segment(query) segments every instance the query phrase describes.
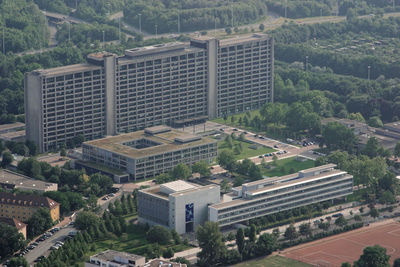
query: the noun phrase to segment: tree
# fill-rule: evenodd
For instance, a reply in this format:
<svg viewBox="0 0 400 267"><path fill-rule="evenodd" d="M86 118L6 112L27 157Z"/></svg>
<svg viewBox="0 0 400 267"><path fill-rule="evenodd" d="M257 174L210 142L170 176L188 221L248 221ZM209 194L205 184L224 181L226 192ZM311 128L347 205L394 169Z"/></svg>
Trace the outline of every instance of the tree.
<svg viewBox="0 0 400 267"><path fill-rule="evenodd" d="M11 153L7 151L5 152L3 152L2 156L2 160L1 165L3 168L6 167L12 163L13 159L13 157Z"/></svg>
<svg viewBox="0 0 400 267"><path fill-rule="evenodd" d="M260 31L264 31L265 27L264 24L260 24L259 27Z"/></svg>
<svg viewBox="0 0 400 267"><path fill-rule="evenodd" d="M18 231L15 227L10 226L4 223L0 223L0 248L1 246L0 255L0 259L3 259L12 255L17 251L23 249L25 245L24 236L20 233Z"/></svg>
<svg viewBox="0 0 400 267"><path fill-rule="evenodd" d="M63 146L63 148L61 148L60 152L60 156L61 156L65 157L66 155L66 150Z"/></svg>
<svg viewBox="0 0 400 267"><path fill-rule="evenodd" d="M233 146L233 139L231 135L227 135L225 139L225 142L226 146L230 148L231 150Z"/></svg>
<svg viewBox="0 0 400 267"><path fill-rule="evenodd" d="M393 267L400 267L400 258L398 258L394 260Z"/></svg>
<svg viewBox="0 0 400 267"><path fill-rule="evenodd" d="M163 226L155 225L150 228L146 235L147 240L152 243L157 243L161 245L166 245L170 243L172 238L172 236L169 230Z"/></svg>
<svg viewBox="0 0 400 267"><path fill-rule="evenodd" d="M23 257L14 257L10 259L9 263L7 263L7 267L27 267L29 266L25 258Z"/></svg>
<svg viewBox="0 0 400 267"><path fill-rule="evenodd" d="M338 226L345 226L347 224L347 220L343 217L345 216L340 216L335 220L335 224Z"/></svg>
<svg viewBox="0 0 400 267"><path fill-rule="evenodd" d="M304 223L299 226L299 233L302 235L308 237L306 236L311 236L311 227L310 223Z"/></svg>
<svg viewBox="0 0 400 267"><path fill-rule="evenodd" d="M75 223L78 229L83 230L88 230L91 226L98 227L99 225L99 219L95 213L88 211L82 211L77 214Z"/></svg>
<svg viewBox="0 0 400 267"><path fill-rule="evenodd" d="M256 245L257 243L256 253L261 256L262 255L268 255L275 251L277 247L276 240L273 234L263 233L265 234L261 234L258 239Z"/></svg>
<svg viewBox="0 0 400 267"><path fill-rule="evenodd" d="M228 27L224 29L226 30L225 31L227 35L228 35L232 34L232 29Z"/></svg>
<svg viewBox="0 0 400 267"><path fill-rule="evenodd" d="M172 258L174 255L174 250L173 252L172 248L166 248L168 249L164 250L163 254L162 254L164 258Z"/></svg>
<svg viewBox="0 0 400 267"><path fill-rule="evenodd" d="M220 185L221 189L222 192L225 193L229 192L231 188L231 186L227 179L225 178L224 178Z"/></svg>
<svg viewBox="0 0 400 267"><path fill-rule="evenodd" d="M236 244L238 248L239 253L242 254L243 248L244 248L245 240L244 232L242 228L239 228L236 233Z"/></svg>
<svg viewBox="0 0 400 267"><path fill-rule="evenodd" d="M400 157L400 142L398 142L395 147L394 150L394 156L399 157Z"/></svg>
<svg viewBox="0 0 400 267"><path fill-rule="evenodd" d="M186 165L182 163L180 163L173 168L170 173L172 177L176 180L181 179L185 180L189 178L191 176L192 172L190 168Z"/></svg>
<svg viewBox="0 0 400 267"><path fill-rule="evenodd" d="M38 235L42 233L48 229L53 225L53 222L51 217L50 212L48 209L41 207L34 213L28 221L27 224L28 224L27 231L27 236L31 238Z"/></svg>
<svg viewBox="0 0 400 267"><path fill-rule="evenodd" d="M275 230L274 228L272 232L276 240L277 239L280 237L280 232L279 228L275 228Z"/></svg>
<svg viewBox="0 0 400 267"><path fill-rule="evenodd" d="M97 184L101 189L100 195L101 194L103 194L110 191L113 185L113 181L109 176L100 174L101 173L97 173L92 175L91 174L89 181L90 184Z"/></svg>
<svg viewBox="0 0 400 267"><path fill-rule="evenodd" d="M175 244L177 245L181 244L182 241L180 235L175 231L177 230L172 229L174 230L171 230L172 239L173 239Z"/></svg>
<svg viewBox="0 0 400 267"><path fill-rule="evenodd" d="M251 224L249 232L249 241L254 243L256 241L257 229L255 225L253 224Z"/></svg>
<svg viewBox="0 0 400 267"><path fill-rule="evenodd" d="M218 223L209 221L207 221L203 226L199 226L196 232L196 239L198 240L199 246L201 250L198 254L199 259L198 266L216 266L220 261L227 249L223 241L221 233L219 229Z"/></svg>
<svg viewBox="0 0 400 267"><path fill-rule="evenodd" d="M379 211L375 208L371 208L370 211L370 216L374 218L374 219L378 217L379 215Z"/></svg>
<svg viewBox="0 0 400 267"><path fill-rule="evenodd" d="M292 241L293 240L297 238L298 236L297 230L296 229L294 225L293 224L289 224L291 225L286 229L284 234L285 238L286 238Z"/></svg>
<svg viewBox="0 0 400 267"><path fill-rule="evenodd" d="M341 124L337 122L329 122L323 129L322 133L323 143L330 149L340 149L350 151L352 151L356 141L356 138L352 130Z"/></svg>
<svg viewBox="0 0 400 267"><path fill-rule="evenodd" d="M278 157L274 154L272 158L272 162L274 163L271 163L275 166L279 165L278 164Z"/></svg>
<svg viewBox="0 0 400 267"><path fill-rule="evenodd" d="M378 245L367 247L363 250L363 254L360 256L359 260L354 262L354 266L357 267L389 267L389 260L390 256L386 255L386 249Z"/></svg>
<svg viewBox="0 0 400 267"><path fill-rule="evenodd" d="M210 168L207 163L206 161L202 160L192 165L192 172L195 173L200 173L201 176L205 177L210 175L211 173Z"/></svg>
<svg viewBox="0 0 400 267"><path fill-rule="evenodd" d="M233 171L234 170L236 165L236 161L233 154L226 150L223 150L217 157L217 162L220 166L229 171Z"/></svg>
<svg viewBox="0 0 400 267"><path fill-rule="evenodd" d="M343 263L342 262L341 267L351 267L351 264L347 262Z"/></svg>
<svg viewBox="0 0 400 267"><path fill-rule="evenodd" d="M377 157L379 152L379 148L380 148L378 141L375 137L370 137L367 142L362 152L364 154L371 158Z"/></svg>

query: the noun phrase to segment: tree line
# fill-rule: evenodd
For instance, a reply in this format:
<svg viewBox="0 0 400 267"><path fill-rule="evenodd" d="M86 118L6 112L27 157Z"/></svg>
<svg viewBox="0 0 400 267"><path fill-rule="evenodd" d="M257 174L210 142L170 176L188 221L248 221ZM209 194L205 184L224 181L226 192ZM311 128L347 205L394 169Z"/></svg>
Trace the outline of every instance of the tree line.
<svg viewBox="0 0 400 267"><path fill-rule="evenodd" d="M49 34L45 18L38 8L32 1L22 0L4 0L0 2L0 33L2 36L4 28L4 49L6 53L13 52L19 52L31 49L38 49L41 47L47 47L48 43L47 42ZM0 41L0 52L3 53L3 43Z"/></svg>
<svg viewBox="0 0 400 267"><path fill-rule="evenodd" d="M204 1L190 0L182 2L175 0L163 1L159 0L147 1L142 0L136 1L130 0L124 8L124 18L132 25L139 28L139 20L141 19L141 28L147 32L155 33L157 24L157 33L178 32L178 15L180 22L180 32L210 29L216 27L220 28L231 27L251 23L266 15L267 9L266 5L262 0L220 1ZM140 19L139 14L142 14Z"/></svg>

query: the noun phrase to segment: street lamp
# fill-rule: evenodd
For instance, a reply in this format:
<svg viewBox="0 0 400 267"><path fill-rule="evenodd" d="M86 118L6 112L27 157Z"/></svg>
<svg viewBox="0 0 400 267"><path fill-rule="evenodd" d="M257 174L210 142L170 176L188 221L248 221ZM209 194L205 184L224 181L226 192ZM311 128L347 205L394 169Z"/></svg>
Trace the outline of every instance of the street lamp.
<svg viewBox="0 0 400 267"><path fill-rule="evenodd" d="M370 80L370 71L371 67L372 66L368 65L368 83Z"/></svg>
<svg viewBox="0 0 400 267"><path fill-rule="evenodd" d="M180 34L180 14L178 10L178 34Z"/></svg>
<svg viewBox="0 0 400 267"><path fill-rule="evenodd" d="M142 33L141 26L141 15L143 14L138 14L139 16L139 32Z"/></svg>
<svg viewBox="0 0 400 267"><path fill-rule="evenodd" d="M103 29L102 33L103 37L103 49L105 46L105 32Z"/></svg>
<svg viewBox="0 0 400 267"><path fill-rule="evenodd" d="M306 56L306 62L305 69L307 73L308 70L308 56Z"/></svg>
<svg viewBox="0 0 400 267"><path fill-rule="evenodd" d="M5 54L5 28L3 25L3 29L2 42L2 46L3 54Z"/></svg>

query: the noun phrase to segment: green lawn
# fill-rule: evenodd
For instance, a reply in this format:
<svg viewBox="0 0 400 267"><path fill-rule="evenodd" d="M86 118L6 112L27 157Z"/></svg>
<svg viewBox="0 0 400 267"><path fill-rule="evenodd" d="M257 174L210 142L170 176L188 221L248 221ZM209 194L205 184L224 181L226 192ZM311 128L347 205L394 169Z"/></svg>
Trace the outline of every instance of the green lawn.
<svg viewBox="0 0 400 267"><path fill-rule="evenodd" d="M146 251L148 250L148 246L152 246L146 239L146 234L143 229L136 226L137 225L129 224L126 232L119 237L115 237L106 239L97 240L95 243L95 251L89 251L85 254L85 258L89 258L90 256L106 250L110 249L118 251L131 253L139 255L145 255ZM170 246L175 252L183 251L192 247L182 244L178 245L171 245L165 246L160 246L162 250Z"/></svg>
<svg viewBox="0 0 400 267"><path fill-rule="evenodd" d="M281 176L285 175L290 174L290 170L293 169L295 173L296 172L306 169L310 168L315 167L314 161L313 160L299 161L296 160L296 157L293 157L284 159L277 161L277 165L278 166L273 169L271 169L261 168L262 174L270 177L277 176Z"/></svg>
<svg viewBox="0 0 400 267"><path fill-rule="evenodd" d="M248 158L264 154L269 153L276 151L276 150L266 147L260 145L258 149L253 149L249 147L253 144L237 140L233 140L233 145L232 149L229 148L224 140L221 140L218 145L219 153L223 150L227 150L232 152L237 160L242 159ZM241 144L243 149L241 153L239 154L234 154L234 149L235 145L238 145Z"/></svg>
<svg viewBox="0 0 400 267"><path fill-rule="evenodd" d="M280 256L269 256L264 258L263 258L244 262L236 265L233 266L235 267L311 267L311 265Z"/></svg>

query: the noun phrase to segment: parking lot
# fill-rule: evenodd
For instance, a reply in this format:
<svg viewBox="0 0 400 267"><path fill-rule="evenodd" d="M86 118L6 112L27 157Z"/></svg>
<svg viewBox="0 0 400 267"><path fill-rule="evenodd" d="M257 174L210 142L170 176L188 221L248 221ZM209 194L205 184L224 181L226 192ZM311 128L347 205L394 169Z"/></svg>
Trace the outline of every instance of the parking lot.
<svg viewBox="0 0 400 267"><path fill-rule="evenodd" d="M64 227L60 227L58 231L47 232L36 240L30 244L32 249L28 250L24 256L28 263L32 266L36 259L42 256L47 257L50 253L52 249L57 249L62 246L64 241L67 237L70 232L77 232L73 225L68 224Z"/></svg>

